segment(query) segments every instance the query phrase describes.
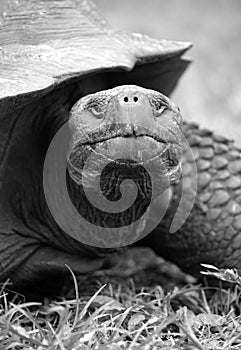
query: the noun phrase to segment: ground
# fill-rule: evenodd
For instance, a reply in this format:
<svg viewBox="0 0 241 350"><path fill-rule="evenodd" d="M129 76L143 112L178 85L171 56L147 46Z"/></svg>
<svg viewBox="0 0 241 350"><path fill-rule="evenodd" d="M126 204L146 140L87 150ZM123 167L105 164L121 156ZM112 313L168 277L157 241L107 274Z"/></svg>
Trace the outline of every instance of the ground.
<svg viewBox="0 0 241 350"><path fill-rule="evenodd" d="M75 287L73 291L73 296L67 299L57 299L51 300L45 299L43 303L35 302L24 302L23 297L19 296L11 300L7 289L0 291L0 349L13 350L144 350L235 350L241 349L241 318L240 313L241 277L233 270L220 270L209 267L213 274L224 280L232 282L236 286L232 289L210 288L191 284L181 287L176 285L169 293L164 286L159 285L149 286L137 286L134 278L122 283L114 281L105 283L103 279L95 280L95 291L84 296L79 294L80 289L74 276L72 282Z"/></svg>
<svg viewBox="0 0 241 350"><path fill-rule="evenodd" d="M200 121L202 126L210 128L237 141L241 145L241 65L240 55L241 51L241 42L240 38L241 28L241 0L235 0L230 1L224 0L149 0L95 0L98 7L113 27L128 31L141 32L160 39L166 39L186 41L192 42L194 46L188 55L193 58L194 62L181 81L173 97L181 109L185 119Z"/></svg>

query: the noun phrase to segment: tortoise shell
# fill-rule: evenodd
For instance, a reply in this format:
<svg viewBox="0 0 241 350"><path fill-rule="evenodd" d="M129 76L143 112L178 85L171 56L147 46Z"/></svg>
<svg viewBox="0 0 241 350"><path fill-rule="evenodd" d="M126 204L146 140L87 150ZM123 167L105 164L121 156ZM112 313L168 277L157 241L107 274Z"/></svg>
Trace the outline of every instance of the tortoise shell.
<svg viewBox="0 0 241 350"><path fill-rule="evenodd" d="M88 1L60 0L56 2L49 0L43 1L35 0L31 1L25 0L19 0L16 4L13 0L6 3L13 5L5 11L0 30L0 96L1 104L20 104L47 93L63 83L69 83L84 76L102 73L101 79L106 80L106 84L110 87L131 83L158 90L167 95L173 90L178 79L188 65L189 61L181 58L182 54L190 48L190 43L151 39L147 35L137 34L129 34L111 29L104 19L97 13L95 5Z"/></svg>

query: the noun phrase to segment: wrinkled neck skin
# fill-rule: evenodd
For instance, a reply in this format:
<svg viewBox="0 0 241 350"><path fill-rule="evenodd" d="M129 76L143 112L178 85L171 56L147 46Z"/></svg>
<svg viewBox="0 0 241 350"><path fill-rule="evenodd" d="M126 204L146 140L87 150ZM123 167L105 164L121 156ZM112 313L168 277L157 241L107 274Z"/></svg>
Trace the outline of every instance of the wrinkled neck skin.
<svg viewBox="0 0 241 350"><path fill-rule="evenodd" d="M37 99L30 103L15 109L10 106L9 110L5 110L5 117L3 117L0 132L2 136L3 147L0 151L2 169L0 183L1 188L0 205L0 231L9 234L14 233L18 234L25 239L29 238L39 244L47 244L69 252L74 252L83 249L83 245L73 239L60 229L53 218L47 206L43 189L43 169L45 157L50 143L52 139L61 126L68 121L70 110L76 101L90 92L106 88L105 82L95 76L94 83L89 78L58 89L41 98Z"/></svg>
<svg viewBox="0 0 241 350"><path fill-rule="evenodd" d="M56 133L69 119L69 113L73 106L81 97L93 92L107 88L100 78L98 85L95 77L95 86L88 79L85 86L83 81L55 91L21 108L11 111L9 118L13 120L12 124L7 123L3 126L10 129L3 132L9 137L2 165L4 169L1 185L0 213L2 220L2 229L16 232L24 236L29 236L39 242L57 247L62 250L74 252L83 249L83 245L62 231L53 218L47 206L43 189L43 167L46 154L50 143ZM101 181L102 191L107 199L114 202L120 198L120 183L127 178L133 178L138 189L136 200L133 206L119 215L107 213L102 213L97 209L86 199L86 195L81 184L81 173L84 163L91 153L90 143L100 142L100 151L107 148L109 155L115 155L122 143L123 137L132 136L133 130L126 129L125 118L120 121L124 128L114 128L118 120L113 120L114 113L108 113L110 129L102 129L99 133L90 135L88 124L93 129L95 118L89 123L90 112L87 110L86 121L77 121L78 125L70 123L70 130L71 138L69 160L67 174L66 178L71 201L82 216L97 225L112 227L127 225L141 216L148 206L151 199L150 179L139 163L133 165L127 162L117 162L111 157L111 165L103 170ZM157 124L156 131L162 138L170 138L171 146L166 150L161 142L160 146L165 156L163 162L154 164L156 172L166 170L166 163L171 168L172 162L176 165L181 155L181 146L173 143L180 136L178 132L169 134L166 129ZM113 143L108 144L102 143L103 138L113 139ZM151 146L158 148L158 144L151 138L146 141L151 142ZM160 193L167 187L165 180L160 187ZM143 134L143 130L136 131L135 137ZM178 175L174 173L173 181L177 179ZM73 172L77 171L77 182ZM88 247L90 255L94 249ZM98 249L94 248L95 255ZM109 105L113 110L113 105ZM126 114L122 114L123 119ZM96 145L92 145L93 150ZM98 254L102 254L101 249Z"/></svg>

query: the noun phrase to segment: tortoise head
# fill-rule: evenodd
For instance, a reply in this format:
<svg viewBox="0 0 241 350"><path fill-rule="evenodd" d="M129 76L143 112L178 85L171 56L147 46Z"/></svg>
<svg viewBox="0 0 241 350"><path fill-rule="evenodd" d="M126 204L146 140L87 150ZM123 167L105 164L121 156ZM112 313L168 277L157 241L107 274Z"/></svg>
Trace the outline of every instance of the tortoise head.
<svg viewBox="0 0 241 350"><path fill-rule="evenodd" d="M182 122L179 110L170 99L158 92L132 85L125 85L108 90L101 91L94 94L88 95L78 101L71 110L69 123L72 137L68 160L68 176L74 204L91 215L102 222L113 221L112 225L118 226L116 214L118 211L120 222L124 218L126 225L134 219L138 219L153 198L161 194L168 186L179 178L180 172L180 163L182 151L181 134L181 126ZM105 210L106 215L98 219L98 209ZM125 189L121 188L124 180L132 180L125 182ZM93 203L96 210L94 216L92 212ZM90 198L92 199L92 206L88 205ZM105 198L109 204L105 208ZM115 215L111 217L114 211Z"/></svg>

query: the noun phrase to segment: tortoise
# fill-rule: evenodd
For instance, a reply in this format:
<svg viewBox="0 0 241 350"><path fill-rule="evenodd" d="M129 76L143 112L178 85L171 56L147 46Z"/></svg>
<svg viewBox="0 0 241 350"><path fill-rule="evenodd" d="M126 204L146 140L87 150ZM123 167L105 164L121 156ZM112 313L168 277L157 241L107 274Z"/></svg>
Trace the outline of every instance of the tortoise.
<svg viewBox="0 0 241 350"><path fill-rule="evenodd" d="M195 274L199 271L201 262L241 269L241 189L241 167L240 150L233 142L193 123L182 122L179 108L168 98L190 61L182 56L191 47L191 43L158 40L139 34L129 34L113 30L98 13L94 4L86 0L33 1L22 0L12 5L3 18L0 34L1 49L0 54L1 161L0 232L0 281L10 278L16 289L39 282L58 284L68 272L66 264L77 274L86 275L109 265L112 257L122 253L124 244L108 246L103 237L98 241L99 227L109 228L127 226L141 217L145 213L152 197L150 190L150 178L142 169L152 161L155 173L161 184L160 194L162 199L160 206L168 204L162 219L144 238L139 228L129 230L133 244L151 247L157 254L175 262L185 270ZM77 230L71 235L56 221L47 198L58 181L45 189L44 169L49 148L58 131L68 123L72 150L68 153L65 177L67 189L72 203L88 222L94 221L94 233L83 225L81 229L86 231L87 241L82 241L83 233ZM92 171L102 163L102 152L109 155L111 165L104 168L101 179L102 192L113 205L120 199L120 182L131 176L135 179L140 195L130 210L115 214L96 208L92 208L84 195L82 174L85 163L91 154L97 155ZM170 229L182 198L186 199L183 206L193 204L189 215L177 232L171 234ZM135 154L134 159L125 159L125 152ZM57 210L63 215L62 203L57 202ZM197 182L193 181L195 166L197 170ZM95 244L87 244L93 235ZM187 142L188 148L183 143L183 134Z"/></svg>

